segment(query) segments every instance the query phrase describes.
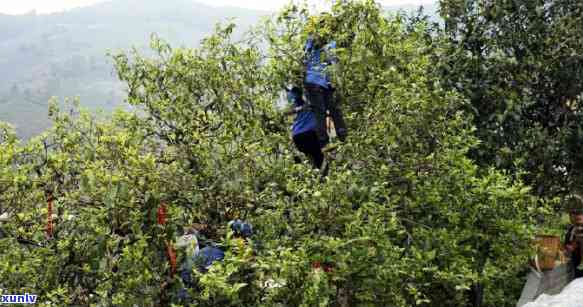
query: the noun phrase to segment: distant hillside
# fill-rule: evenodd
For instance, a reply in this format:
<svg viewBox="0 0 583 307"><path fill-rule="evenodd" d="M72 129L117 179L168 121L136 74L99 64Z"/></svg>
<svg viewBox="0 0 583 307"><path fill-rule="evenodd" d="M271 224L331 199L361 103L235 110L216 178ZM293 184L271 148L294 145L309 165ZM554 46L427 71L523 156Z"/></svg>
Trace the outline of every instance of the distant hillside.
<svg viewBox="0 0 583 307"><path fill-rule="evenodd" d="M47 103L50 96L65 97L80 97L81 104L92 109L102 109L108 111L123 104L124 94L122 85L115 76L112 64L106 56L108 50L128 49L133 46L145 51L148 47L151 33L155 33L175 46L195 47L205 35L210 33L216 23L234 17L241 31L256 23L261 17L271 12L229 7L211 7L189 0L113 0L108 2L55 14L41 15L32 14L16 16L0 14L0 120L14 124L20 137L28 138L41 132L50 126L47 117ZM414 11L416 6L387 7L391 11L399 10ZM435 6L430 6L425 12L435 15Z"/></svg>
<svg viewBox="0 0 583 307"><path fill-rule="evenodd" d="M48 127L47 112L47 101L51 96L66 97L79 96L83 105L95 109L111 110L123 102L123 89L115 77L112 65L106 57L107 50L129 49L133 45L143 50L148 48L151 33L155 33L176 46L196 46L202 37L211 32L216 23L234 17L242 30L255 23L266 12L234 8L220 8L207 6L188 0L117 0L55 14L14 16L0 14L0 81L0 120L9 122L15 125L20 136L26 138L39 133Z"/></svg>

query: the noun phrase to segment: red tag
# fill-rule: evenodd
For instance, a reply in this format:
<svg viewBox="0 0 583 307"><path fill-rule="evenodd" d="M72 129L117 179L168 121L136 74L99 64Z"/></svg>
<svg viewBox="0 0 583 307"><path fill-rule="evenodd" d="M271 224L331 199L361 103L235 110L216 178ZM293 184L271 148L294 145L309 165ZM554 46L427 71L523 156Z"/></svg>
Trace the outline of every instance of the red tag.
<svg viewBox="0 0 583 307"><path fill-rule="evenodd" d="M175 274L177 266L176 253L176 252L171 243L167 241L166 242L166 246L167 254L169 262L171 269L171 276L173 276Z"/></svg>
<svg viewBox="0 0 583 307"><path fill-rule="evenodd" d="M166 215L167 215L166 211L166 207L164 203L162 203L159 207L157 211L157 223L160 225L165 225L166 223Z"/></svg>
<svg viewBox="0 0 583 307"><path fill-rule="evenodd" d="M48 198L48 202L47 219L46 232L49 237L52 237L53 233L53 221L52 217L53 211L52 201L52 197L49 193Z"/></svg>

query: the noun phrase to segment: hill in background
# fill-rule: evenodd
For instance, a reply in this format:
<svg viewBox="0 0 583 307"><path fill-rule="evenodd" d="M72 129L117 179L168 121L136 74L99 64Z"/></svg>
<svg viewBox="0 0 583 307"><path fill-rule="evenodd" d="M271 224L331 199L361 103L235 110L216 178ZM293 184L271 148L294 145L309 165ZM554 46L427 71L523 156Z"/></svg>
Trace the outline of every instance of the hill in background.
<svg viewBox="0 0 583 307"><path fill-rule="evenodd" d="M234 16L241 30L256 23L260 16L270 13L236 8L220 8L207 6L188 0L116 0L60 13L41 15L32 14L16 16L0 14L0 100L0 119L16 126L19 137L28 138L41 132L49 126L47 115L47 102L51 96L64 97L79 97L83 105L92 109L100 108L107 111L123 104L124 96L123 87L117 79L111 62L106 55L108 50L130 49L133 45L140 50L147 50L151 33L156 33L174 46L195 47L201 39L212 31L215 24Z"/></svg>

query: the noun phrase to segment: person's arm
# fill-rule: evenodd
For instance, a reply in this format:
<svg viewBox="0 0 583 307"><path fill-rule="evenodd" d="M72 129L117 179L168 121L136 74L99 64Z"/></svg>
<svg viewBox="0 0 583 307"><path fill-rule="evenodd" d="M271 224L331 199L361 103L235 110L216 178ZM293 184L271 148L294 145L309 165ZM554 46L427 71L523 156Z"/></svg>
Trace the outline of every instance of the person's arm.
<svg viewBox="0 0 583 307"><path fill-rule="evenodd" d="M577 244L572 239L572 234L575 226L571 225L565 234L564 241L564 248L568 255L568 256L572 256L571 255L577 247Z"/></svg>
<svg viewBox="0 0 583 307"><path fill-rule="evenodd" d="M305 110L307 110L307 105L302 106L296 107L291 106L284 110L283 114L287 116L293 115Z"/></svg>

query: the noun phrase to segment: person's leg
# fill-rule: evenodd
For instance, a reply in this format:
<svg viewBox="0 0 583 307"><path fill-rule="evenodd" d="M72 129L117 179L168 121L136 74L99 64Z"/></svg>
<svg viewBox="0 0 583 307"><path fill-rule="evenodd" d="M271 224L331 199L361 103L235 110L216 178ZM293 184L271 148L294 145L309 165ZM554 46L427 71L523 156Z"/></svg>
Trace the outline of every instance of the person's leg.
<svg viewBox="0 0 583 307"><path fill-rule="evenodd" d="M317 124L316 125L316 131L318 138L320 141L320 146L323 147L327 144L329 140L326 129L326 105L324 89L318 86L309 84L305 84L305 93L311 107L311 109L315 116Z"/></svg>
<svg viewBox="0 0 583 307"><path fill-rule="evenodd" d="M317 135L315 131L312 130L307 132L301 133L293 137L294 142L298 150L307 155L311 161L315 168L320 168L323 162L323 154L320 148L320 142Z"/></svg>
<svg viewBox="0 0 583 307"><path fill-rule="evenodd" d="M308 155L310 156L315 167L319 169L321 168L324 160L324 156L321 149L320 142L317 135L315 131L309 131L311 132L307 132L307 137L308 137L306 142L307 144Z"/></svg>
<svg viewBox="0 0 583 307"><path fill-rule="evenodd" d="M308 154L308 147L307 143L308 137L307 139L306 133L301 133L294 136L293 137L293 141L298 151L299 151L311 158Z"/></svg>
<svg viewBox="0 0 583 307"><path fill-rule="evenodd" d="M326 102L325 106L329 110L331 118L332 118L337 136L340 141L345 141L347 134L347 128L340 107L340 100L338 95L339 94L332 90L326 90L324 97Z"/></svg>

